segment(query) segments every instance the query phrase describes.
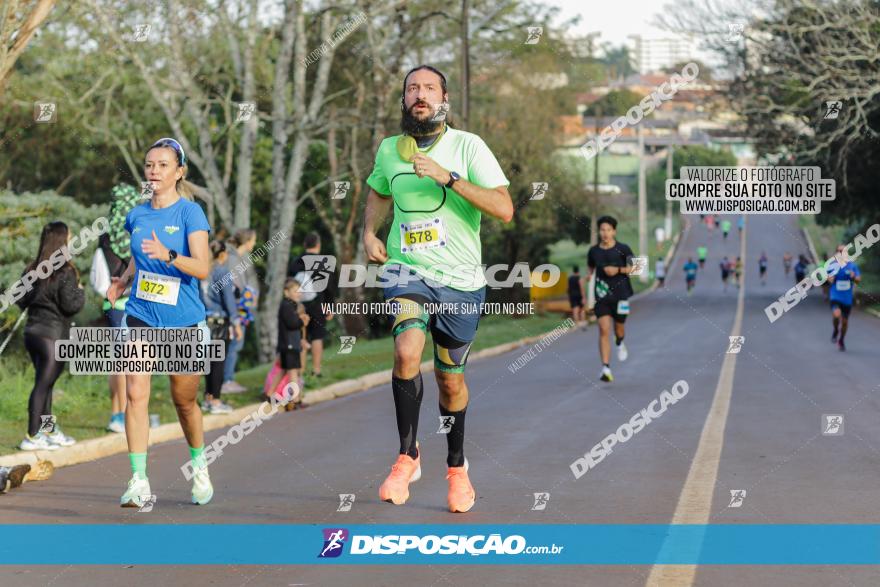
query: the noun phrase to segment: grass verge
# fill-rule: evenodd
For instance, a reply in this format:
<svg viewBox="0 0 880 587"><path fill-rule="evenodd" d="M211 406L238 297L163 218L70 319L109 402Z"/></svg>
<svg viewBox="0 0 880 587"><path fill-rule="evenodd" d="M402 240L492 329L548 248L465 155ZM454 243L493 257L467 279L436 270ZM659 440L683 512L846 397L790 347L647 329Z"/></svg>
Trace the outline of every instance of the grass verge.
<svg viewBox="0 0 880 587"><path fill-rule="evenodd" d="M106 375L71 375L66 371L56 384L53 399L53 409L60 427L79 441L104 435L110 412L110 401ZM11 355L0 358L0 368L4 373L0 403L0 455L15 452L26 431L28 398L33 384L33 368L25 356ZM328 338L322 369L324 376L319 379L306 377L306 392L340 381L391 368L393 363L392 340L388 338L357 341L351 354L337 355L338 342ZM535 316L514 319L504 316L486 316L481 320L480 327L472 352L552 330L565 318L559 315ZM223 396L234 409L259 401L263 384L271 365L266 364L238 372L235 379L248 388L248 392ZM170 395L168 376L153 376L150 404L150 414L159 414L162 423L176 422L176 414ZM429 341L423 353L423 360L432 360L433 348ZM202 377L200 396L205 382Z"/></svg>

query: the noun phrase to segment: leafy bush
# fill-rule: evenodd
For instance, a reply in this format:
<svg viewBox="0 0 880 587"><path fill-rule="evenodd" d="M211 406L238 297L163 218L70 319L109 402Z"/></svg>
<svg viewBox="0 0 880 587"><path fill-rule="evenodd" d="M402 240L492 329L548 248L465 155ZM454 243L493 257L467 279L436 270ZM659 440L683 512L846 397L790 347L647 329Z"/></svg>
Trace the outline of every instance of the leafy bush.
<svg viewBox="0 0 880 587"><path fill-rule="evenodd" d="M108 213L109 205L83 206L71 198L50 192L14 194L7 191L0 191L0 210L4 211L0 219L0 291L5 291L17 281L27 264L31 262L37 254L42 227L49 222L60 220L66 223L73 234L78 234L83 227L90 226L98 218ZM86 303L83 309L73 320L78 324L88 324L101 316L101 299L88 285L88 276L92 257L97 246L97 239L89 242L87 248L71 259L80 272L86 291ZM0 335L5 339L6 333L20 314L19 308L13 304L0 317Z"/></svg>

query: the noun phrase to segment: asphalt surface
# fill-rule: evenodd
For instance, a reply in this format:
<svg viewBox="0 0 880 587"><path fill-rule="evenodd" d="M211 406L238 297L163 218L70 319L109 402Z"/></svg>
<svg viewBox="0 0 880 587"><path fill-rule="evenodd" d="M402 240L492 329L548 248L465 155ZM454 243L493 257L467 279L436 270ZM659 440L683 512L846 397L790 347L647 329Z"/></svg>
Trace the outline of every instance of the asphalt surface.
<svg viewBox="0 0 880 587"><path fill-rule="evenodd" d="M782 254L808 252L795 217L767 215L748 218L741 334L746 338L735 362L729 407L721 421L717 475L693 479L711 493L704 512L680 501L715 397L737 311L738 288L722 289L718 264L723 255L736 256L741 249L736 227L726 241L697 222L685 233L665 287L633 303L625 338L631 355L624 364L613 359L614 383L598 382L597 328L572 332L554 342L514 374L507 368L525 349L470 364L466 451L478 500L471 513L453 515L446 512L445 437L435 432L439 426L436 385L428 375L420 429L423 478L412 486L409 503L398 507L378 501L377 491L396 455L397 437L389 385L298 412L281 413L226 452L210 469L216 496L208 507L189 505L189 486L178 469L189 456L183 440L151 447L148 474L158 502L150 514L117 507L131 470L124 454L58 470L49 482L32 483L0 498L2 523L106 524L386 524L409 523L668 524L685 509L714 523L879 523L880 442L877 347L880 319L854 310L845 354L830 343L831 313L817 290L775 323L769 323L763 309L795 282L783 273ZM0 566L0 585L238 585L559 585L642 586L649 577L651 566L320 566L198 566L188 566ZM864 586L880 584L877 567L780 566L702 566L685 584L699 585ZM685 397L578 480L568 466L678 380L687 380L689 391ZM692 296L686 296L681 265L703 243L710 253ZM844 435L822 435L822 414L844 414ZM766 286L759 283L757 261L762 250L771 258ZM357 495L351 512L336 512L340 492ZM532 511L534 492L551 493L546 511ZM729 507L731 490L746 490L741 507ZM205 544L205 551L235 550L236 544ZM64 545L48 541L33 548L64 549ZM209 443L223 431L208 433Z"/></svg>

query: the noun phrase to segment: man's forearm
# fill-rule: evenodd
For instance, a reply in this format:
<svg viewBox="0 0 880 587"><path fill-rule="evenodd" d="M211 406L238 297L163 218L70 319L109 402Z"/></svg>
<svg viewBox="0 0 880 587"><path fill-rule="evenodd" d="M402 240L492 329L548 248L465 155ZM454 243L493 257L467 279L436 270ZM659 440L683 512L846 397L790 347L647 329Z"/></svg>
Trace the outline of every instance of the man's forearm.
<svg viewBox="0 0 880 587"><path fill-rule="evenodd" d="M501 193L498 189L486 188L481 187L469 182L462 178L455 182L452 189L481 211L489 215L507 222L511 221L513 214L513 206L510 197L507 193Z"/></svg>
<svg viewBox="0 0 880 587"><path fill-rule="evenodd" d="M371 189L368 195L364 215L364 226L362 234L362 239L367 235L375 235L378 228L385 222L390 205L390 198L383 198Z"/></svg>

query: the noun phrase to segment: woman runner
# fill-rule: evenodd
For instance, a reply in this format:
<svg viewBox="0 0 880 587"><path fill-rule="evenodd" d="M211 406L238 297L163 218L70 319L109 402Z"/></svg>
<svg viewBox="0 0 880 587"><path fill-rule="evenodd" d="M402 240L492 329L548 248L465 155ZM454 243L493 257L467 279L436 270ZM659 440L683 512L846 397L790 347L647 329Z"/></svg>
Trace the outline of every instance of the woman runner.
<svg viewBox="0 0 880 587"><path fill-rule="evenodd" d="M125 228L131 235L131 262L122 277L114 279L106 295L111 305L129 284L133 292L126 305L122 328L150 327L163 328L205 327L206 311L199 294L199 280L207 278L211 267L211 255L208 244L210 226L199 204L182 197L181 192L185 192L186 158L183 149L175 139L158 140L148 151L145 160L145 176L153 188L150 201L136 207L127 216ZM151 380L150 373L131 373L126 375L127 399L125 429L133 475L121 500L121 507L141 507L152 497L146 470L149 432L148 409ZM204 456L204 438L202 416L197 400L200 374L170 374L171 393L194 466L192 503L203 505L211 501L213 490Z"/></svg>

